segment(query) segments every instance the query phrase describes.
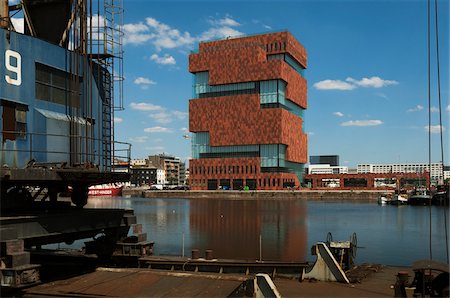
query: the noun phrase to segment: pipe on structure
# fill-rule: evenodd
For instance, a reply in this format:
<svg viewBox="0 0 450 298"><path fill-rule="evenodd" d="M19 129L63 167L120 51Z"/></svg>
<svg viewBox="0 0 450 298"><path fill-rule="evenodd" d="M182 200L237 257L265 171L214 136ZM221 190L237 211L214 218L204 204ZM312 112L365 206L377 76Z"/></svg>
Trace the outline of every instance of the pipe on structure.
<svg viewBox="0 0 450 298"><path fill-rule="evenodd" d="M9 13L8 0L0 0L0 28L2 28L7 29L9 26Z"/></svg>

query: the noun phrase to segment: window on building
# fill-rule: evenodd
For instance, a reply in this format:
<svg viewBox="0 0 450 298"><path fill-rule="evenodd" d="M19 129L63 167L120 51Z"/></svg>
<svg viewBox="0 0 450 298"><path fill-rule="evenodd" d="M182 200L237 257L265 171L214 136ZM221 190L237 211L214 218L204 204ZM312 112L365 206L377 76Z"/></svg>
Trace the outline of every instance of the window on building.
<svg viewBox="0 0 450 298"><path fill-rule="evenodd" d="M256 93L257 91L255 82L250 82L236 83L216 85L209 85L209 74L206 70L206 72L199 72L194 74L194 91L193 98L204 98L211 97L226 96L242 94L249 94Z"/></svg>
<svg viewBox="0 0 450 298"><path fill-rule="evenodd" d="M13 141L17 139L25 139L27 132L27 116L28 106L23 104L5 100L0 100L0 104L2 107L2 115L3 139L4 141L8 139Z"/></svg>
<svg viewBox="0 0 450 298"><path fill-rule="evenodd" d="M276 54L268 55L267 58L268 61L275 60L281 60L286 62L289 66L303 77L304 77L304 74L305 68L290 55L291 54L286 53L282 53L280 54Z"/></svg>
<svg viewBox="0 0 450 298"><path fill-rule="evenodd" d="M39 63L35 63L35 71L36 75L35 88L36 98L42 100L64 105L75 107L80 107L80 98L81 96L80 87L82 83L82 77L72 75L67 72L58 69Z"/></svg>

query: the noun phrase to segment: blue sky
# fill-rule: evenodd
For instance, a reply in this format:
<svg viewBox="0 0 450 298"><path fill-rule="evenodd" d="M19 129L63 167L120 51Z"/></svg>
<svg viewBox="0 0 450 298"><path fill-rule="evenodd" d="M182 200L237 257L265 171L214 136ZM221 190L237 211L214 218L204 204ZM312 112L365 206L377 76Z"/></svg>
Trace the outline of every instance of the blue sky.
<svg viewBox="0 0 450 298"><path fill-rule="evenodd" d="M125 44L124 73L125 77L124 92L125 111L116 113L115 130L117 140L132 143L132 158L139 158L164 152L185 160L190 158L190 140L184 138L188 127L188 102L192 94L192 76L188 71L188 54L197 48L199 41L238 35L288 30L304 45L308 53L308 68L305 73L308 81L308 109L305 114L305 129L309 136L308 155L333 154L340 155L341 164L353 167L362 163L428 162L427 23L427 1L169 1L140 1L126 0L124 18ZM445 150L449 152L448 139L450 126L449 75L449 1L439 1L439 17L441 92ZM438 106L436 81L435 46L432 50L432 132L439 123L439 113L434 111ZM433 160L440 161L439 134L432 133ZM444 158L449 165L449 153Z"/></svg>

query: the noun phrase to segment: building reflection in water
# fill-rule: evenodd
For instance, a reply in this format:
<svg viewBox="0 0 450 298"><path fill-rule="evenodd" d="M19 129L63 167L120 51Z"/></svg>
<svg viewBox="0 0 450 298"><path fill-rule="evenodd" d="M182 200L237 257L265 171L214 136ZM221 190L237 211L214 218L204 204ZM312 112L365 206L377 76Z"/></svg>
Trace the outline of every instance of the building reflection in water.
<svg viewBox="0 0 450 298"><path fill-rule="evenodd" d="M249 201L241 200L190 200L190 215L189 219L191 235L191 244L193 248L198 248L203 254L205 249L213 249L215 257L222 258L247 259L259 259L260 247L260 234L262 241L262 260L305 261L307 256L307 206L305 201L287 200L253 200Z"/></svg>

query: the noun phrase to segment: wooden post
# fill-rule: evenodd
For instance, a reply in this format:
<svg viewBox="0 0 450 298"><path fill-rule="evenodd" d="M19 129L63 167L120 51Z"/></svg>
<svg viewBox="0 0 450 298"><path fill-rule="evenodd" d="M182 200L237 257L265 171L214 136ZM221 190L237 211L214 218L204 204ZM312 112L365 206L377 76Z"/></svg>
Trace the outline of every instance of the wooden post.
<svg viewBox="0 0 450 298"><path fill-rule="evenodd" d="M2 28L7 29L9 26L9 15L8 0L0 0L0 28Z"/></svg>

